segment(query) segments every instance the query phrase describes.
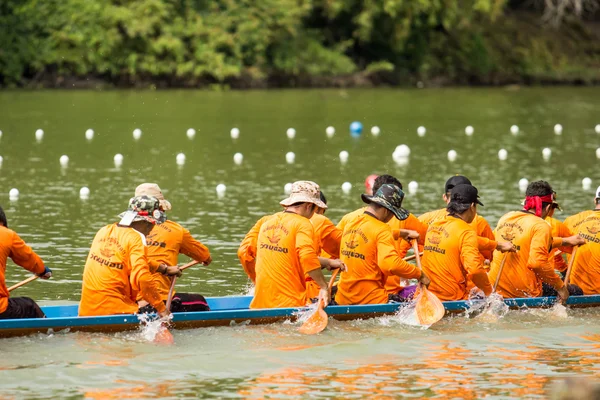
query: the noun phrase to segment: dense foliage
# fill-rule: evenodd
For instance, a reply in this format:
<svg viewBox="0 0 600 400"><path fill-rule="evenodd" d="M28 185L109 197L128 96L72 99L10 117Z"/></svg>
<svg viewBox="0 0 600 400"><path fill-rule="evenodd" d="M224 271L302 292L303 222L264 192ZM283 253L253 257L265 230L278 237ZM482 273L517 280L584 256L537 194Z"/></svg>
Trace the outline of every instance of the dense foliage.
<svg viewBox="0 0 600 400"><path fill-rule="evenodd" d="M227 84L240 87L290 85L339 85L369 83L410 83L418 80L443 83L501 83L531 79L599 80L600 41L579 22L563 25L571 34L541 27L541 14L520 13L518 17L507 15L519 2L509 5L506 0L2 0L0 4L0 84L6 86L36 84L64 86L67 81L88 79L120 85L192 86L216 84Z"/></svg>

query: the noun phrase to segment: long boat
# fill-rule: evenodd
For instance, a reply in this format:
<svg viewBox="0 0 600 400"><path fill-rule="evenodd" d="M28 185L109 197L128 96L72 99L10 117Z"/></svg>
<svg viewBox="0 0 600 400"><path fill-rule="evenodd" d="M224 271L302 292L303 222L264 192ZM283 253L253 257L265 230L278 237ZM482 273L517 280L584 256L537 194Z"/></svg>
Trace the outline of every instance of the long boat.
<svg viewBox="0 0 600 400"><path fill-rule="evenodd" d="M137 315L127 314L106 316L78 317L78 305L74 305L61 305L41 307L47 317L31 319L14 319L0 320L0 338L19 336L37 333L45 334L62 331L113 332L139 329L141 322ZM284 320L295 320L302 308L248 309L253 296L234 296L206 298L212 311L174 313L172 323L174 329L184 329L220 326L228 326L242 323L259 324L266 324ZM403 307L405 303L391 303L374 305L328 306L326 310L328 315L337 320L365 319L393 314ZM513 298L504 300L505 304L512 309L552 307L556 302L556 297L540 297L536 298ZM600 295L588 295L586 296L570 296L566 305L572 308L600 307ZM448 301L443 302L447 315L465 312L480 301Z"/></svg>

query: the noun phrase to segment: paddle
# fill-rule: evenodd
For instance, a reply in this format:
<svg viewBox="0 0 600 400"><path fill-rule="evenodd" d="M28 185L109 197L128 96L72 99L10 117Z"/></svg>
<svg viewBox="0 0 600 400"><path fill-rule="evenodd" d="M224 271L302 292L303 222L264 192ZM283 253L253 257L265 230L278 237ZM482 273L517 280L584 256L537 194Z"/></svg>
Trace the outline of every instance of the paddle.
<svg viewBox="0 0 600 400"><path fill-rule="evenodd" d="M576 254L579 246L574 246L573 249L571 257L569 261L566 273L565 272L564 284L567 285L569 284L570 277Z"/></svg>
<svg viewBox="0 0 600 400"><path fill-rule="evenodd" d="M505 263L509 255L509 253L505 254L500 264L498 274L496 278L495 282L493 286L493 290L492 293L495 293L501 277Z"/></svg>
<svg viewBox="0 0 600 400"><path fill-rule="evenodd" d="M324 309L324 303L322 299L319 299L319 304L317 310L298 328L298 332L309 335L312 334L316 334L322 331L327 327L328 321L328 317ZM330 293L335 279L340 269L337 269L333 271L329 284Z"/></svg>
<svg viewBox="0 0 600 400"><path fill-rule="evenodd" d="M174 339L171 333L168 329L169 323L167 322L162 322L161 326L155 336L154 341L155 343L166 344L174 344ZM171 307L173 293L175 284L177 277L173 276L171 282L171 284L166 305L166 309L170 311ZM197 264L201 262L194 260L180 267L181 272L182 271Z"/></svg>
<svg viewBox="0 0 600 400"><path fill-rule="evenodd" d="M7 289L9 293L10 292L33 281L39 278L39 276L37 275L32 275L32 276L10 287Z"/></svg>
<svg viewBox="0 0 600 400"><path fill-rule="evenodd" d="M428 290L426 286L419 283L419 289L420 293L417 296L415 308L418 320L421 325L431 325L439 321L445 315L445 308L437 296ZM420 256L417 241L413 241L413 246L415 253L415 257L418 268L422 271Z"/></svg>
<svg viewBox="0 0 600 400"><path fill-rule="evenodd" d="M406 261L411 261L415 259L416 257L416 253L410 256L405 257L403 260ZM422 256L423 255L422 251L420 254L419 252L419 256Z"/></svg>

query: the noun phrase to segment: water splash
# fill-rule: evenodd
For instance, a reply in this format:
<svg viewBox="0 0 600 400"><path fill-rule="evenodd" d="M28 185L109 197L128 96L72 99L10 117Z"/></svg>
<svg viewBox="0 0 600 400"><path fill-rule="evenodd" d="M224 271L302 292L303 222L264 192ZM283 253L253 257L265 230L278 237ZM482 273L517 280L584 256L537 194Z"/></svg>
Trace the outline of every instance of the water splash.
<svg viewBox="0 0 600 400"><path fill-rule="evenodd" d="M140 323L140 336L146 341L150 342L154 342L158 334L162 332L162 330L166 329L173 317L171 313L168 317L163 318L159 318L154 314L138 314L137 316Z"/></svg>
<svg viewBox="0 0 600 400"><path fill-rule="evenodd" d="M427 329L432 325L421 325L416 312L416 308L417 300L411 300L401 307L400 307L398 311L391 316L385 317L380 317L378 320L380 325L387 326L398 324L402 325L418 327L423 329Z"/></svg>
<svg viewBox="0 0 600 400"><path fill-rule="evenodd" d="M509 312L509 308L505 303L503 297L497 293L493 293L484 299L470 299L468 302L469 308L464 315L468 318L476 318L481 321L493 323L504 317Z"/></svg>
<svg viewBox="0 0 600 400"><path fill-rule="evenodd" d="M254 296L255 291L255 287L253 283L252 282L248 282L242 289L242 295L245 296Z"/></svg>
<svg viewBox="0 0 600 400"><path fill-rule="evenodd" d="M318 307L318 302L306 306L305 308L299 309L295 312L293 314L296 318L296 322L299 326L300 325L305 322L308 318L316 312Z"/></svg>

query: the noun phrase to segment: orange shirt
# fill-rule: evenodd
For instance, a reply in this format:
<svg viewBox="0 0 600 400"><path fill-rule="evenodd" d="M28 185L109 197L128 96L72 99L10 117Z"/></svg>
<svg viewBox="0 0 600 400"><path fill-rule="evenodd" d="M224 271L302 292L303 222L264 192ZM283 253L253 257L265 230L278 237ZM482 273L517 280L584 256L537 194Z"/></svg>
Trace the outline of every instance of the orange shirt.
<svg viewBox="0 0 600 400"><path fill-rule="evenodd" d="M246 235L242 241L238 250L237 255L244 270L254 284L256 280L255 264L258 235L261 227L272 215L267 215L258 220L248 233Z"/></svg>
<svg viewBox="0 0 600 400"><path fill-rule="evenodd" d="M380 304L388 302L388 294L385 288L385 282L388 275L397 275L406 279L419 278L421 273L415 266L407 263L398 255L390 226L369 214L363 213L347 223L343 232L341 247L341 259L346 265L348 270L342 273L338 285L338 290L336 296L336 302L341 305L356 304Z"/></svg>
<svg viewBox="0 0 600 400"><path fill-rule="evenodd" d="M250 304L250 308L300 307L306 305L307 301L305 274L321 267L317 254L317 241L314 236L314 229L309 219L294 213L283 212L274 215L265 222L260 228L257 240L256 263L256 282L254 298Z"/></svg>
<svg viewBox="0 0 600 400"><path fill-rule="evenodd" d="M586 244L579 247L571 272L570 282L579 286L586 295L596 294L600 294L600 210L588 210L575 215L566 219L565 222L575 233L587 240Z"/></svg>
<svg viewBox="0 0 600 400"><path fill-rule="evenodd" d="M315 236L318 240L319 248L317 254L321 254L321 250L324 250L326 253L335 258L339 258L340 246L340 242L342 235L342 231L332 223L330 219L321 214L315 213L310 220L314 228Z"/></svg>
<svg viewBox="0 0 600 400"><path fill-rule="evenodd" d="M141 291L141 298L149 303L160 312L166 309L165 305L162 300L157 285L153 280L149 267L146 252L145 238L141 233L129 227L121 227L116 224L111 224L100 229L94 239L84 268L82 293L79 309L79 316L92 316L136 313L138 309L136 299Z"/></svg>
<svg viewBox="0 0 600 400"><path fill-rule="evenodd" d="M192 237L189 231L174 221L168 220L163 223L155 226L146 238L147 244L147 254L148 260L151 266L151 271L155 271L158 266L163 263L169 266L175 266L178 262L178 255L181 253L197 261L205 261L210 257L210 253L207 247ZM152 273L152 279L156 284L163 300L167 299L171 284L171 278L159 273ZM137 300L141 300L140 293Z"/></svg>
<svg viewBox="0 0 600 400"><path fill-rule="evenodd" d="M494 234L489 224L484 218L477 214L474 220L469 225L476 231L478 238L478 248L484 259L492 260L493 252L497 245ZM439 219L444 218L447 214L446 207L438 210L433 211L422 214L419 218L420 221L428 225Z"/></svg>
<svg viewBox="0 0 600 400"><path fill-rule="evenodd" d="M0 314L6 311L8 304L9 293L7 289L5 278L7 257L10 257L16 264L33 273L38 274L42 274L45 269L44 264L40 257L21 239L17 233L1 225L0 226Z"/></svg>
<svg viewBox="0 0 600 400"><path fill-rule="evenodd" d="M502 255L497 250L491 265L490 280L495 281L498 273L500 263L503 257L508 257L506 262L496 291L504 297L539 297L542 293L542 282L548 283L557 289L562 288L563 283L552 267L549 262L549 251L552 241L550 225L542 219L532 214L521 211L513 211L504 215L499 221L495 231L497 236L513 243L519 252Z"/></svg>
<svg viewBox="0 0 600 400"><path fill-rule="evenodd" d="M550 257L549 261L553 269L565 272L567 268L567 265L561 253L572 253L572 247L559 247L557 248L552 248L550 251ZM549 223L551 227L551 234L553 239L564 238L572 236L571 230L567 226L566 224L554 218L548 217L544 220Z"/></svg>
<svg viewBox="0 0 600 400"><path fill-rule="evenodd" d="M424 271L431 280L429 290L438 296L442 300L463 300L468 298L468 291L467 284L469 279L487 295L491 294L492 288L485 270L482 265L483 260L478 250L478 243L477 236L471 225L459 218L447 215L442 218L437 219L430 224L427 234L422 259L422 266Z"/></svg>

